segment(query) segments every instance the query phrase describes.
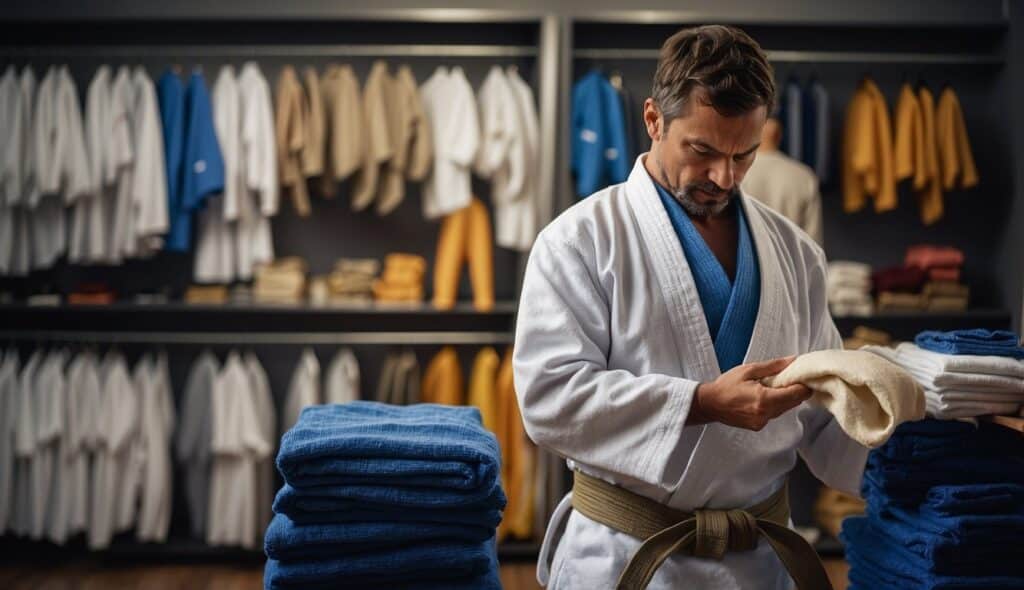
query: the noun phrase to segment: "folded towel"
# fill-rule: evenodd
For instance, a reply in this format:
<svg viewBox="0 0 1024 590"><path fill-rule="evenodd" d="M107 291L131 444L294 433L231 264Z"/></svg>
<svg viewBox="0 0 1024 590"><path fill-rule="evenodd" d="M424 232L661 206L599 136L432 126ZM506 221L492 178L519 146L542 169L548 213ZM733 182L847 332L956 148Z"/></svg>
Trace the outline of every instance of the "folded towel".
<svg viewBox="0 0 1024 590"><path fill-rule="evenodd" d="M764 380L765 384L772 387L781 387L801 382L815 391L812 402L822 405L834 415L838 424L850 437L868 447L877 447L886 441L898 425L904 422L923 418L925 409L923 392L911 376L894 364L876 355L867 352L844 350L823 350L801 355L779 374Z"/></svg>
<svg viewBox="0 0 1024 590"><path fill-rule="evenodd" d="M961 278L961 269L958 267L933 267L928 269L928 276L930 280L939 281L951 281L958 282Z"/></svg>
<svg viewBox="0 0 1024 590"><path fill-rule="evenodd" d="M283 561L268 559L264 575L264 585L267 590L293 588L312 589L343 588L378 588L390 586L410 590L501 590L494 537L481 543L440 542L414 545L377 553L369 553L355 558L351 556L303 561Z"/></svg>
<svg viewBox="0 0 1024 590"><path fill-rule="evenodd" d="M936 312L946 312L963 311L968 310L969 300L966 296L962 297L942 296L931 296L927 298L926 310Z"/></svg>
<svg viewBox="0 0 1024 590"><path fill-rule="evenodd" d="M1024 347L1019 346L1020 337L1012 331L998 330L972 329L945 332L931 331L925 331L918 334L915 338L915 343L922 348L935 352L956 355L991 355L1019 359L1024 359Z"/></svg>
<svg viewBox="0 0 1024 590"><path fill-rule="evenodd" d="M871 317L874 313L874 302L869 300L863 302L854 304L844 303L830 303L829 307L832 315L841 317L845 316L852 317Z"/></svg>
<svg viewBox="0 0 1024 590"><path fill-rule="evenodd" d="M828 292L828 300L830 303L849 304L858 304L867 302L871 303L871 297L869 291L845 287L841 287Z"/></svg>
<svg viewBox="0 0 1024 590"><path fill-rule="evenodd" d="M892 339L891 335L883 330L873 329L866 326L857 326L854 330L852 336L874 344L885 345L889 345Z"/></svg>
<svg viewBox="0 0 1024 590"><path fill-rule="evenodd" d="M494 527L445 523L413 522L359 522L300 525L282 514L276 514L266 532L264 547L266 555L271 558L285 561L308 560L318 557L337 557L343 555L351 555L350 559L359 559L361 554L397 548L405 545L456 541L468 543L480 543L494 535Z"/></svg>
<svg viewBox="0 0 1024 590"><path fill-rule="evenodd" d="M497 527L502 517L502 510L507 502L504 492L497 485L483 498L477 493L427 488L349 485L296 488L286 483L278 492L273 503L273 512L283 514L301 524L332 523L360 521L377 522L427 522L463 524L477 526Z"/></svg>
<svg viewBox="0 0 1024 590"><path fill-rule="evenodd" d="M969 287L958 282L946 281L936 281L932 280L925 284L922 291L923 294L928 297L943 296L968 298L970 290Z"/></svg>
<svg viewBox="0 0 1024 590"><path fill-rule="evenodd" d="M341 273L347 273L367 275L375 275L379 272L380 264L377 259L367 258L362 259L352 258L341 258L335 261L334 270Z"/></svg>
<svg viewBox="0 0 1024 590"><path fill-rule="evenodd" d="M926 352L925 356L917 353L921 350L912 344L901 344L896 349L873 345L865 346L864 350L882 356L900 366L914 377L925 390L941 394L948 392L958 392L985 393L1024 396L1024 379L992 374L948 372L944 371L939 363L935 363L930 355L942 357L948 355Z"/></svg>
<svg viewBox="0 0 1024 590"><path fill-rule="evenodd" d="M366 401L355 401L350 403L306 407L302 412L296 425L282 437L277 466L286 482L296 487L356 484L354 485L415 488L470 495L475 498L488 497L498 485L500 453L495 436L484 428L477 408L425 404L398 406Z"/></svg>
<svg viewBox="0 0 1024 590"><path fill-rule="evenodd" d="M851 566L850 579L866 588L914 588L943 589L966 588L1020 588L1024 580L1019 571L1020 566L1006 547L988 547L978 553L986 558L948 562L921 556L918 551L930 546L926 544L906 545L895 538L891 531L893 523L887 522L879 526L869 518L853 517L844 521L841 538L846 545L846 557ZM950 555L957 559L955 551L949 551Z"/></svg>
<svg viewBox="0 0 1024 590"><path fill-rule="evenodd" d="M919 292L927 279L927 275L924 270L914 267L891 267L873 272L871 276L873 287L877 293L888 291L906 293L915 293Z"/></svg>
<svg viewBox="0 0 1024 590"><path fill-rule="evenodd" d="M923 269L929 269L935 267L961 267L964 263L964 255L961 250L951 247L927 245L916 245L908 248L905 257L904 264L908 267L917 267Z"/></svg>
<svg viewBox="0 0 1024 590"><path fill-rule="evenodd" d="M918 294L890 292L891 291L884 291L878 294L877 303L877 308L881 311L912 311L923 310L926 305L926 300Z"/></svg>
<svg viewBox="0 0 1024 590"><path fill-rule="evenodd" d="M926 394L926 412L928 416L940 419L947 419L970 418L989 415L1012 415L1018 412L1021 404L1016 402L970 401L952 401L940 399Z"/></svg>
<svg viewBox="0 0 1024 590"><path fill-rule="evenodd" d="M942 516L997 514L1024 514L1024 485L1016 484L990 484L986 485L936 486L929 491L920 511Z"/></svg>
<svg viewBox="0 0 1024 590"><path fill-rule="evenodd" d="M830 275L826 280L826 291L830 296L834 293L847 290L853 291L859 293L866 293L870 292L872 285L869 277L853 277L841 275Z"/></svg>
<svg viewBox="0 0 1024 590"><path fill-rule="evenodd" d="M958 374L949 379L959 379L961 374L973 374L992 375L1024 379L1024 362L1003 356L987 355L952 355L925 349L918 345L910 343L902 343L897 348L902 358L908 358L937 375L943 373L953 373Z"/></svg>
<svg viewBox="0 0 1024 590"><path fill-rule="evenodd" d="M921 469L934 470L935 466L948 459L960 457L981 457L981 461L986 464L995 463L996 469L1000 467L1004 457L1024 457L1024 440L1018 434L1000 426L989 424L973 425L961 422L925 419L915 422L909 422L899 426L886 445L874 451L869 458L869 466L873 461L877 464L894 465L897 470ZM995 483L1001 480L996 479L984 483ZM1017 481L1007 479L1001 481Z"/></svg>
<svg viewBox="0 0 1024 590"><path fill-rule="evenodd" d="M871 272L871 267L866 264L852 261L836 260L828 263L828 276L834 276L863 277L869 277Z"/></svg>

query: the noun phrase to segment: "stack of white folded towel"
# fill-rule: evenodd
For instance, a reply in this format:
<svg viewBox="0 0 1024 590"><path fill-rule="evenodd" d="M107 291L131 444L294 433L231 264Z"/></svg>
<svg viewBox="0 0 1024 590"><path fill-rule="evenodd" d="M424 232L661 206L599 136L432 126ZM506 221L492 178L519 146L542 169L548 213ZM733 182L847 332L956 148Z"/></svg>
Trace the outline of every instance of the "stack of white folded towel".
<svg viewBox="0 0 1024 590"><path fill-rule="evenodd" d="M827 295L830 308L833 315L847 316L870 316L873 312L873 301L871 295L871 267L866 264L849 261L833 261L828 264L827 289Z"/></svg>
<svg viewBox="0 0 1024 590"><path fill-rule="evenodd" d="M1024 403L1024 361L1006 357L970 355L950 355L925 350L912 343L901 343L896 349L877 346L867 346L862 349L882 356L902 367L918 381L925 391L927 415L939 419L969 418L988 414L1003 415L1017 414Z"/></svg>

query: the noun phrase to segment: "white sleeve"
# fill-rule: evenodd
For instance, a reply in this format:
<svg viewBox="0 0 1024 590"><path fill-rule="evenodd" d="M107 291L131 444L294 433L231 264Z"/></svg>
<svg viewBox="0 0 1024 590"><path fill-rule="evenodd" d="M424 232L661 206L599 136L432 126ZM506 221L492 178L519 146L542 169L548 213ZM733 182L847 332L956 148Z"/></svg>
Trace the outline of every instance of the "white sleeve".
<svg viewBox="0 0 1024 590"><path fill-rule="evenodd" d="M213 89L212 98L213 118L216 136L221 150L224 164L223 219L229 222L238 219L240 211L240 187L238 183L239 147L240 137L238 124L240 119L239 107L240 97L238 85L231 66L224 66L219 73Z"/></svg>
<svg viewBox="0 0 1024 590"><path fill-rule="evenodd" d="M53 112L52 72L48 72L38 87L32 125L32 137L31 141L34 152L35 176L39 191L33 191L25 205L29 207L35 207L42 195L56 192L59 185L55 168L58 164L57 159L58 154L52 152L51 132Z"/></svg>
<svg viewBox="0 0 1024 590"><path fill-rule="evenodd" d="M23 184L21 158L21 140L24 125L23 116L23 106L16 78L10 82L12 91L11 96L3 98L11 100L8 104L0 106L10 110L5 116L9 117L9 128L4 130L5 136L0 140L5 148L0 159L0 207L13 204L19 200Z"/></svg>
<svg viewBox="0 0 1024 590"><path fill-rule="evenodd" d="M446 89L450 103L446 108L453 109L449 118L444 140L440 145L446 149L448 159L461 166L469 166L473 161L478 149L480 141L480 133L475 96L472 89L464 77L457 77Z"/></svg>
<svg viewBox="0 0 1024 590"><path fill-rule="evenodd" d="M109 106L109 90L105 83L106 79L97 73L87 89L86 114L84 120L86 144L90 161L90 175L93 185L93 190L98 191L106 183L108 176L106 169L106 163L105 152L108 145L109 137L104 125L107 120L104 116L106 110Z"/></svg>
<svg viewBox="0 0 1024 590"><path fill-rule="evenodd" d="M249 189L260 194L260 211L266 217L274 216L278 212L280 199L276 153L276 142L269 86L261 76L258 80L258 88L248 88L242 123L243 142L246 161L246 183Z"/></svg>
<svg viewBox="0 0 1024 590"><path fill-rule="evenodd" d="M72 203L79 197L89 193L92 189L91 166L86 150L81 111L76 86L68 73L62 76L60 111L63 119L58 122L63 128L63 132L58 135L66 137L63 146L64 154L62 158L66 180L64 199L65 203Z"/></svg>
<svg viewBox="0 0 1024 590"><path fill-rule="evenodd" d="M532 250L526 270L516 331L514 357L514 380L526 432L535 443L582 464L641 481L669 491L678 481L669 481L669 462L680 439L698 382L662 374L635 375L625 370L608 368L607 358L611 344L611 319L606 297L591 274L599 262L591 260L570 244L551 244L542 236Z"/></svg>
<svg viewBox="0 0 1024 590"><path fill-rule="evenodd" d="M138 237L153 238L166 232L169 228L167 187L163 141L154 85L146 76L140 80L140 108L136 118L137 132L137 155L133 180L133 200L138 204L136 231ZM155 248L160 244L151 244Z"/></svg>
<svg viewBox="0 0 1024 590"><path fill-rule="evenodd" d="M474 171L483 178L491 178L505 161L508 153L510 128L507 123L507 96L500 84L499 78L502 74L498 66L494 66L481 87L477 97L480 128L479 146L474 165Z"/></svg>
<svg viewBox="0 0 1024 590"><path fill-rule="evenodd" d="M860 485L869 450L852 439L843 431L832 415L825 408L805 403L798 409L798 416L804 428L803 438L798 449L799 453L813 474L827 486L860 497ZM842 340L828 310L825 285L826 267L824 254L819 248L818 258L809 278L810 311L812 315L810 347L808 351L842 348Z"/></svg>

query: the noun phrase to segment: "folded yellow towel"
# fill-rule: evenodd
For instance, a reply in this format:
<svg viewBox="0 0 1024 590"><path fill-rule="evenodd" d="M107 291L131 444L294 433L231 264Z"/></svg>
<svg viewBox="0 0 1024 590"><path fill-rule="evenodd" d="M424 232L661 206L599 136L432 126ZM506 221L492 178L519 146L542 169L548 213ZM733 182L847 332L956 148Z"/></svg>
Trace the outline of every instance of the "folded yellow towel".
<svg viewBox="0 0 1024 590"><path fill-rule="evenodd" d="M877 302L877 307L880 311L889 310L897 311L904 310L920 310L925 308L927 301L919 294L891 292L886 291L879 294Z"/></svg>
<svg viewBox="0 0 1024 590"><path fill-rule="evenodd" d="M899 424L924 418L925 403L923 390L910 375L893 363L869 352L854 350L822 350L801 355L779 374L763 380L764 384L773 387L782 387L801 382L814 391L812 402L823 406L834 415L838 424L851 438L868 447L875 448L885 443Z"/></svg>
<svg viewBox="0 0 1024 590"><path fill-rule="evenodd" d="M953 296L934 296L928 300L927 306L927 310L938 312L963 311L967 310L969 301L967 297Z"/></svg>
<svg viewBox="0 0 1024 590"><path fill-rule="evenodd" d="M397 267L418 269L421 273L425 273L426 269L426 260L421 256L403 253L393 253L387 255L385 259L385 268Z"/></svg>
<svg viewBox="0 0 1024 590"><path fill-rule="evenodd" d="M362 274L373 276L379 272L380 264L378 260L370 258L366 259L341 258L335 261L334 271L344 273Z"/></svg>
<svg viewBox="0 0 1024 590"><path fill-rule="evenodd" d="M953 281L932 281L925 284L922 292L924 296L929 298L938 296L947 297L960 297L965 299L969 297L969 286Z"/></svg>

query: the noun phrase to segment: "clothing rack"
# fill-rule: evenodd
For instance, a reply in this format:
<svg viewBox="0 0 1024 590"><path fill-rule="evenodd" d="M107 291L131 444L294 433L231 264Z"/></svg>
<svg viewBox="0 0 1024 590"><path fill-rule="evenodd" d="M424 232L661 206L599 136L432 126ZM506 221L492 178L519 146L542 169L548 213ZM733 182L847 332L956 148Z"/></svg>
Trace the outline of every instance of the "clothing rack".
<svg viewBox="0 0 1024 590"><path fill-rule="evenodd" d="M280 345L470 345L511 344L515 336L510 332L438 331L432 332L355 332L333 333L311 332L193 332L70 331L37 330L33 331L0 331L0 340L17 341L41 341L87 343L199 344Z"/></svg>
<svg viewBox="0 0 1024 590"><path fill-rule="evenodd" d="M89 44L82 45L22 46L0 48L0 56L10 57L91 58L179 57L353 57L357 56L380 57L431 57L454 58L478 57L485 58L518 57L534 57L538 55L537 46L507 45L428 44L271 44L249 45L113 45Z"/></svg>
<svg viewBox="0 0 1024 590"><path fill-rule="evenodd" d="M766 50L769 61L784 63L893 63L897 64L1002 65L1006 60L1004 56L992 54L922 53L879 52L819 51ZM659 56L659 49L607 48L581 48L573 51L573 57L584 59L606 59L657 60Z"/></svg>

